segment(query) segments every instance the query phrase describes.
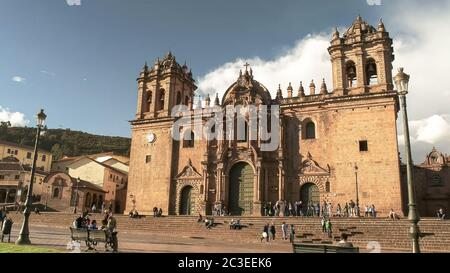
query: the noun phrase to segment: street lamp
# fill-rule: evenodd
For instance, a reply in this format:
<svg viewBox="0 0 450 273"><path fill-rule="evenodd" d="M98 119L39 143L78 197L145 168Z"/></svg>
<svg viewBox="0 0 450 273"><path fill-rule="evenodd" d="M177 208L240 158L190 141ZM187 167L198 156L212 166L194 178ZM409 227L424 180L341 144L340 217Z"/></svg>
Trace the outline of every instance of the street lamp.
<svg viewBox="0 0 450 273"><path fill-rule="evenodd" d="M24 218L22 226L20 231L19 236L15 243L18 245L32 244L29 238L29 228L28 224L32 202L33 202L33 184L35 175L37 156L38 158L38 149L40 134L45 122L46 116L42 108L36 117L37 131L34 152L33 163L32 163L30 183L28 190L26 199L25 203Z"/></svg>
<svg viewBox="0 0 450 273"><path fill-rule="evenodd" d="M355 172L355 176L356 196L356 216L359 217L360 217L360 213L359 200L359 195L358 178L358 167L356 163L355 164L354 168Z"/></svg>
<svg viewBox="0 0 450 273"><path fill-rule="evenodd" d="M404 138L405 142L405 146L407 165L407 180L408 190L409 208L408 219L411 224L410 233L412 239L413 253L420 253L419 239L420 235L420 231L418 225L418 223L420 220L416 205L415 198L415 190L413 182L412 162L409 131L406 101L406 95L408 92L408 84L410 76L403 72L403 68L399 68L399 72L394 79L398 92L403 116Z"/></svg>
<svg viewBox="0 0 450 273"><path fill-rule="evenodd" d="M75 200L74 199L74 204L73 213L75 214L77 213L78 197L78 190L80 179L78 176L77 181L75 192L74 198Z"/></svg>

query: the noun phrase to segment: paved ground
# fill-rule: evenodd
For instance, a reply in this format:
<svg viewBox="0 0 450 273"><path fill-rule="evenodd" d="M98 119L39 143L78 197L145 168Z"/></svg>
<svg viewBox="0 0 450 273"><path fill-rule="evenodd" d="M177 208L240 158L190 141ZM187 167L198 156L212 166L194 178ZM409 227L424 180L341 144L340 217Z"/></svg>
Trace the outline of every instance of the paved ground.
<svg viewBox="0 0 450 273"><path fill-rule="evenodd" d="M225 242L202 238L201 235L194 237L174 237L144 233L129 233L125 231L119 231L119 252L147 253L226 253L290 253L292 248L288 241L275 243L258 243L244 244L237 242ZM70 232L68 228L31 225L30 228L30 240L35 245L58 248L66 252L73 251L67 249L67 245L70 241ZM17 225L13 230L11 237L11 242L15 241L18 236L19 228ZM82 243L82 251L87 248ZM103 250L103 243L98 249Z"/></svg>

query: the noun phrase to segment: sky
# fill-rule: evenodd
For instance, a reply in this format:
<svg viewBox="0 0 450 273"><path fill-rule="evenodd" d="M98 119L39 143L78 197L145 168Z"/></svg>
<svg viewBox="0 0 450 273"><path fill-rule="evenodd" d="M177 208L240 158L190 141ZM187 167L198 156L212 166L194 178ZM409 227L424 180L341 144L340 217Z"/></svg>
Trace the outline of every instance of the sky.
<svg viewBox="0 0 450 273"><path fill-rule="evenodd" d="M408 104L414 160L420 163L433 146L446 153L450 153L450 88L444 83L450 71L450 53L446 47L450 41L450 0L435 1L379 0L301 1L239 0L192 0L188 1L158 0L0 0L0 121L10 120L15 126L33 126L35 113L41 108L46 109L48 128L67 128L103 135L130 136L130 123L136 111L137 91L136 79L145 61L152 65L156 57L163 57L170 49L181 63L187 62L197 82L199 95L222 93L235 81L243 63L247 61L251 64L255 77L275 95L279 83L285 93L289 81L297 90L300 80L307 84L313 79L317 84L324 79L331 90L331 65L327 51L332 31L336 27L342 32L353 23L358 13L369 23L376 26L380 17L394 40L395 57L393 74L401 65L411 77ZM399 125L399 138L401 151L403 135Z"/></svg>

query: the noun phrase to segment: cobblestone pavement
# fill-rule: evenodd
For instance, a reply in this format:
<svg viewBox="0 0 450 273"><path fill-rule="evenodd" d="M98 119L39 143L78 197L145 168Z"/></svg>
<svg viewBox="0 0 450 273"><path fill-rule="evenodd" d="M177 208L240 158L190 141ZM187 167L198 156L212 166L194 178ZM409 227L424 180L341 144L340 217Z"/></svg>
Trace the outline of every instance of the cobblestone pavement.
<svg viewBox="0 0 450 273"><path fill-rule="evenodd" d="M119 230L119 252L127 253L288 253L292 252L292 247L288 242L276 243L246 243L217 241L215 240L202 238L201 234L197 237L193 237L181 236L177 237L173 236L164 236L160 234L139 233L135 232L131 233ZM70 242L70 232L68 228L55 227L38 225L32 225L30 228L30 239L33 245L56 248L68 253L73 251L66 248ZM20 227L20 224L14 227L11 236L11 243L17 239ZM81 252L87 249L83 242L81 245ZM103 250L103 244L99 245L98 250Z"/></svg>

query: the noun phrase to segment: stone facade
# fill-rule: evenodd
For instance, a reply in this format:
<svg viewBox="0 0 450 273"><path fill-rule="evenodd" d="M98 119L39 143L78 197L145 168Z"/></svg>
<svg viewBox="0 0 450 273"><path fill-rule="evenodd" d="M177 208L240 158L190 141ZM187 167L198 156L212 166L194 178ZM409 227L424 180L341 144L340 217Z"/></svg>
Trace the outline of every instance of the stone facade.
<svg viewBox="0 0 450 273"><path fill-rule="evenodd" d="M111 203L114 213L123 213L125 208L126 198L127 194L128 172L111 166L105 163L100 162L87 156L79 158L66 166L67 170L66 172L72 177L79 178L83 180L88 181L100 187L105 191L104 200L107 206ZM129 167L124 164L119 162L108 162L114 165L114 163L124 165L121 167L127 168Z"/></svg>
<svg viewBox="0 0 450 273"><path fill-rule="evenodd" d="M450 211L450 157L441 153L433 147L432 151L426 155L425 161L420 164L413 167L413 181L415 186L417 205L421 217L432 217L436 216L437 210L442 207L447 213ZM402 165L402 184L404 189L404 206L405 210L404 213L407 214L407 192L406 165Z"/></svg>
<svg viewBox="0 0 450 273"><path fill-rule="evenodd" d="M9 157L14 157L24 165L32 165L33 158L34 148L28 146L0 140L0 160ZM50 172L52 164L52 153L46 150L38 149L38 155L36 163L36 167L41 170L45 172Z"/></svg>
<svg viewBox="0 0 450 273"><path fill-rule="evenodd" d="M73 212L74 207L76 206L79 213L86 209L90 212L94 204L95 204L97 211L100 211L102 204L105 200L105 196L107 192L97 185L83 180L78 180L72 177L68 174L64 172L53 172L46 177L44 183L46 189L43 194L41 200L41 204L45 204L49 209L64 212Z"/></svg>
<svg viewBox="0 0 450 273"><path fill-rule="evenodd" d="M274 99L267 88L254 79L253 71L247 65L236 81L226 91L221 102L216 98L214 107L261 105L280 105L279 117L276 121L280 126L280 144L274 151L264 151L261 147L264 142L258 131L256 140L250 139L251 130L244 141L226 140L206 140L182 127L183 141L177 141L172 138L172 126L181 117L171 117L170 112L173 106L183 104L190 110L191 116L201 115L200 125L205 125L210 114L211 102L208 95L204 106L193 110L193 100L196 87L190 71L186 65L182 66L177 63L174 56L170 53L152 67L145 65L138 79L138 98L137 113L132 123L132 138L128 192L127 211L135 208L142 214L149 214L155 206L170 214L209 214L215 204L221 204L234 212L237 203L242 207L239 214L261 215L263 204L280 200L314 202L328 201L343 206L358 195L360 206L373 203L381 215L389 213L389 209L402 210L402 200L396 122L399 108L397 92L393 90L392 77L392 63L394 59L392 41L380 20L377 30L358 17L352 25L342 36L336 31L333 35L329 50L333 74L333 90L329 90L323 81L317 91L314 81L309 84L309 95L301 84L296 95L290 83L285 98L280 87Z"/></svg>
<svg viewBox="0 0 450 273"><path fill-rule="evenodd" d="M31 169L29 165L24 165L14 157L7 157L0 160L0 204L12 204L20 201L24 202L26 198L30 184L31 176ZM34 201L40 201L44 190L44 183L45 177L49 174L38 168L35 173L33 188Z"/></svg>

